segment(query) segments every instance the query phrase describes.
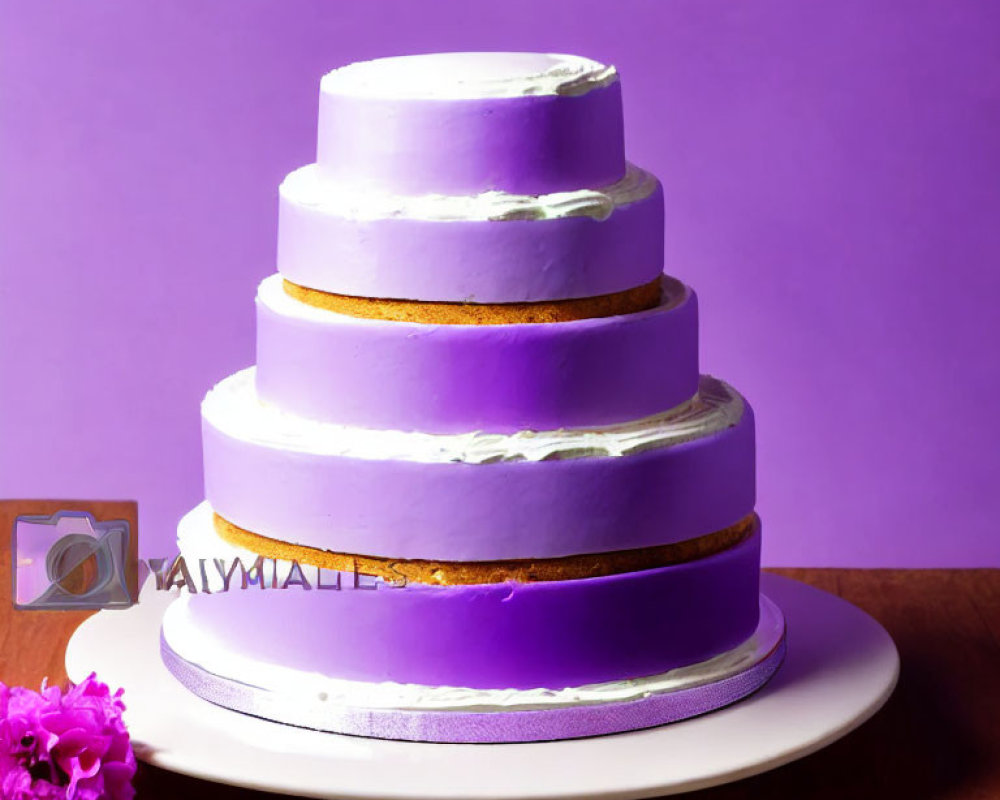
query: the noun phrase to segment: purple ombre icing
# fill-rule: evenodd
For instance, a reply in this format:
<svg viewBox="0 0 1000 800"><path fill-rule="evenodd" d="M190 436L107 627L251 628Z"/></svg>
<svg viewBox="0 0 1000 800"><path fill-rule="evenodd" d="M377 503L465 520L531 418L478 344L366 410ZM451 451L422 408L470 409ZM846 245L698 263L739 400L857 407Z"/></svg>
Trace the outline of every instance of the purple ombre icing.
<svg viewBox="0 0 1000 800"><path fill-rule="evenodd" d="M628 290L654 280L663 270L663 193L656 178L624 162L620 87L615 69L573 56L496 53L384 59L338 69L322 79L317 163L292 172L280 187L277 270L292 282L322 291L363 297L482 303L534 302L590 297Z"/></svg>
<svg viewBox="0 0 1000 800"><path fill-rule="evenodd" d="M190 597L189 610L203 632L255 661L267 662L280 653L281 664L298 670L349 680L489 689L558 689L657 674L702 661L738 646L751 635L758 624L760 525L747 539L723 552L687 563L601 577L530 583L509 582L477 585L436 586L411 583L399 588L376 582L354 584L351 574L344 574L340 589L253 589L216 595L201 594ZM331 585L332 573L326 573L324 583Z"/></svg>
<svg viewBox="0 0 1000 800"><path fill-rule="evenodd" d="M539 431L613 424L657 414L689 401L698 389L697 312L695 296L677 281L666 279L664 299L658 308L621 316L563 322L508 325L438 325L357 318L310 307L289 297L283 290L279 276L263 281L257 295L257 391L262 401L311 419L363 427L434 433Z"/></svg>
<svg viewBox="0 0 1000 800"><path fill-rule="evenodd" d="M513 198L508 196L391 201L378 196L365 199L324 181L312 165L290 174L280 188L277 269L293 283L332 293L378 298L487 303L535 302L596 296L627 290L654 280L663 270L663 196L659 183L635 172L627 183L569 197Z"/></svg>
<svg viewBox="0 0 1000 800"><path fill-rule="evenodd" d="M230 558L255 567L259 583L219 580L170 607L162 631L164 663L186 687L213 703L280 722L359 735L444 742L508 742L591 735L663 724L726 705L758 689L777 670L785 649L782 612L759 593L761 524L755 515L754 416L743 396L723 382L698 373L698 307L693 291L664 273L663 188L654 176L625 161L620 86L615 68L574 56L516 53L453 53L381 59L333 70L321 83L317 161L290 173L280 187L277 273L261 283L257 297L257 365L218 382L201 405L206 500L180 522L177 544L202 578ZM614 316L537 323L539 309L506 308L493 317L479 309L451 317L487 325L378 320L365 299L406 301L404 319L429 320L421 303L514 304L593 298L647 287L662 286L660 305ZM344 573L338 591L311 564L317 549L408 565L415 580L398 587ZM308 579L282 589L278 575L305 577L292 558L302 558ZM284 282L354 299L347 301L301 293Z"/></svg>
<svg viewBox="0 0 1000 800"><path fill-rule="evenodd" d="M383 59L351 65L324 76L320 93L317 162L326 179L341 186L402 195L471 195L491 191L535 195L598 187L618 181L625 173L624 145L620 86L615 69L575 56L496 52L487 58L458 53L442 55L433 60L408 57Z"/></svg>
<svg viewBox="0 0 1000 800"><path fill-rule="evenodd" d="M256 414L250 374L241 373L217 387L203 405L203 436L206 497L219 514L238 526L269 537L333 551L398 558L473 561L559 557L662 545L699 537L733 525L754 509L754 418L748 405L709 378L703 389L720 393L718 405L683 418L682 424L652 425L596 439L583 434L537 437L383 435L369 438L363 430L338 430L266 413ZM629 455L606 455L623 448L632 450Z"/></svg>

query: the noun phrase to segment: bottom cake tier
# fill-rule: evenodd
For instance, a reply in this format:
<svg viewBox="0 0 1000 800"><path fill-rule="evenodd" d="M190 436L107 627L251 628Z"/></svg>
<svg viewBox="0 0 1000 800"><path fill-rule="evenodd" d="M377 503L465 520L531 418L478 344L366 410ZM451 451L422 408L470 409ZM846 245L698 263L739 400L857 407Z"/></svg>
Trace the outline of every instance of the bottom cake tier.
<svg viewBox="0 0 1000 800"><path fill-rule="evenodd" d="M673 565L593 578L551 581L443 586L410 583L402 587L348 573L326 573L293 563L263 558L245 581L241 567L232 574L228 591L223 591L223 576L236 561L250 567L258 556L224 541L216 532L210 507L203 503L180 522L178 541L191 573L201 575L200 592L183 594L168 610L162 626L162 655L170 671L194 693L216 704L276 721L327 731L383 738L441 742L509 742L572 738L650 727L704 713L739 700L763 685L780 665L784 652L784 625L780 610L759 593L759 521L741 542L713 555Z"/></svg>

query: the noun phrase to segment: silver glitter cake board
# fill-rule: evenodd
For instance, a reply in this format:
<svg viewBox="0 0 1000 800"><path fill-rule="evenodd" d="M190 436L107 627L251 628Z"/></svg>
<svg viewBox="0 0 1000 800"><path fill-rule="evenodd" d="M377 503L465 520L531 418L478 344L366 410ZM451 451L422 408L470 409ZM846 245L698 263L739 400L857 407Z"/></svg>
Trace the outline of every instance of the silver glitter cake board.
<svg viewBox="0 0 1000 800"><path fill-rule="evenodd" d="M722 784L771 769L819 750L859 726L882 706L895 687L900 662L892 639L875 620L846 601L790 579L764 573L761 590L782 609L787 623L788 649L784 664L765 687L741 702L706 715L656 728L584 739L522 744L436 744L370 739L321 732L279 724L212 705L187 691L168 673L159 656L159 622L173 594L146 590L132 609L99 612L76 630L67 648L66 665L70 678L78 681L94 670L108 685L125 687L126 717L139 757L159 767L204 779L260 790L322 798L371 798L421 800L452 798L632 798L660 796Z"/></svg>

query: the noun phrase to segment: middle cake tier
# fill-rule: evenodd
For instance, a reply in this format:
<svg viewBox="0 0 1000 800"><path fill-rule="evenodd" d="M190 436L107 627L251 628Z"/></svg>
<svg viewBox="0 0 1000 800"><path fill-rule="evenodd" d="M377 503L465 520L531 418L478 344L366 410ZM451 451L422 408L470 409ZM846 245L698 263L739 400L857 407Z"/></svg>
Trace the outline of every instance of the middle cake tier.
<svg viewBox="0 0 1000 800"><path fill-rule="evenodd" d="M437 433L480 431L495 433L608 425L655 415L688 402L698 390L698 319L695 293L676 280L663 275L659 303L644 311L568 321L509 324L433 324L364 318L317 308L289 296L280 274L264 279L257 294L257 391L264 402L309 419L361 427Z"/></svg>
<svg viewBox="0 0 1000 800"><path fill-rule="evenodd" d="M588 297L627 290L653 280L663 267L663 190L653 175L631 166L615 184L537 196L489 192L472 196L427 195L409 196L375 193L325 180L316 164L292 172L280 187L277 270L294 283L319 290L358 296L434 301L489 303L532 302Z"/></svg>
<svg viewBox="0 0 1000 800"><path fill-rule="evenodd" d="M696 395L684 405L653 416L601 428L520 432L512 434L436 434L370 429L311 421L262 402L255 389L253 368L220 382L202 404L206 498L223 521L254 536L335 552L400 559L475 561L552 558L653 547L693 540L734 526L754 509L754 423L749 405L728 385L709 377L702 378Z"/></svg>

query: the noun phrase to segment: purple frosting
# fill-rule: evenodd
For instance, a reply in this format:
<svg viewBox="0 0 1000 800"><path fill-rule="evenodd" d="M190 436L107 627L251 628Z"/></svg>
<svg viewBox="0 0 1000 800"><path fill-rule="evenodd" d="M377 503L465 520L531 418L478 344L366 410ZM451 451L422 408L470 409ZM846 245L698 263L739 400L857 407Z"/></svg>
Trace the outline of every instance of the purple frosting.
<svg viewBox="0 0 1000 800"><path fill-rule="evenodd" d="M309 318L282 313L257 296L257 388L260 398L286 411L317 420L364 427L446 433L479 430L504 433L613 424L661 413L689 400L698 388L697 313L695 296L673 280L666 285L673 296L656 309L621 316L556 323L504 325L437 325L362 319L329 312L313 312ZM280 295L282 302L294 307L298 304Z"/></svg>
<svg viewBox="0 0 1000 800"><path fill-rule="evenodd" d="M754 421L748 404L737 424L701 438L626 456L589 457L547 461L505 461L477 464L449 462L428 463L390 459L367 459L303 452L232 437L203 419L203 438L206 497L216 512L242 528L286 541L344 552L400 558L483 560L556 557L660 545L708 534L733 524L754 510Z"/></svg>
<svg viewBox="0 0 1000 800"><path fill-rule="evenodd" d="M663 271L663 189L658 185L648 197L619 207L604 221L583 215L537 220L426 220L392 216L374 219L355 219L330 213L317 206L296 202L283 193L279 202L278 269L289 281L322 291L365 297L488 303L532 302L597 296L631 289L654 280Z"/></svg>
<svg viewBox="0 0 1000 800"><path fill-rule="evenodd" d="M575 95L544 94L452 100L373 96L362 84L327 82L321 92L317 164L285 182L279 208L278 271L296 284L334 293L368 297L487 303L529 302L589 297L632 289L658 278L663 268L663 195L658 183L648 197L616 186L617 207L600 195L594 211L553 201L541 209L517 207L510 215L554 215L546 219L419 219L474 207L476 217L503 215L481 199L380 203L381 195L474 195L493 190L526 196L609 186L626 175L618 81ZM325 452L310 435L282 447L281 421L260 432L221 404L202 420L206 497L215 511L239 527L294 544L391 558L460 561L549 558L663 545L716 532L751 514L754 504L754 420L749 405L729 427L690 440L628 454L480 463L402 460L390 449L362 457ZM190 598L190 622L232 654L341 679L491 689L564 688L652 675L704 661L744 642L759 624L760 521L749 537L732 548L696 561L596 578L530 583L355 588L348 577L339 591L253 588ZM294 414L358 427L448 432L602 426L663 412L690 398L697 389L697 308L689 292L680 304L619 317L542 325L466 326L419 325L279 311L258 299L258 392L261 399ZM332 721L333 729L379 736L455 741L512 741L601 733L651 725L714 708L754 690L776 667L780 654L745 675L669 699L648 698L607 708L554 709L545 716L378 714L349 710ZM167 647L166 661L197 693L252 713L239 692L220 698ZM490 70L522 56L485 56ZM354 201L353 191L365 192L370 204Z"/></svg>
<svg viewBox="0 0 1000 800"><path fill-rule="evenodd" d="M222 594L191 596L190 614L200 630L234 653L265 661L279 660L282 666L344 679L488 688L560 688L656 674L705 660L737 646L753 633L759 621L759 524L752 535L736 546L709 557L681 564L596 578L532 583L504 583L445 587L413 584L402 587L354 588L348 579L340 590L250 588Z"/></svg>
<svg viewBox="0 0 1000 800"><path fill-rule="evenodd" d="M431 194L476 194L493 190L532 195L599 187L619 180L625 171L621 92L618 81L577 96L540 95L467 99L381 98L320 91L317 161L327 180L347 186L361 186L366 190L410 195Z"/></svg>

